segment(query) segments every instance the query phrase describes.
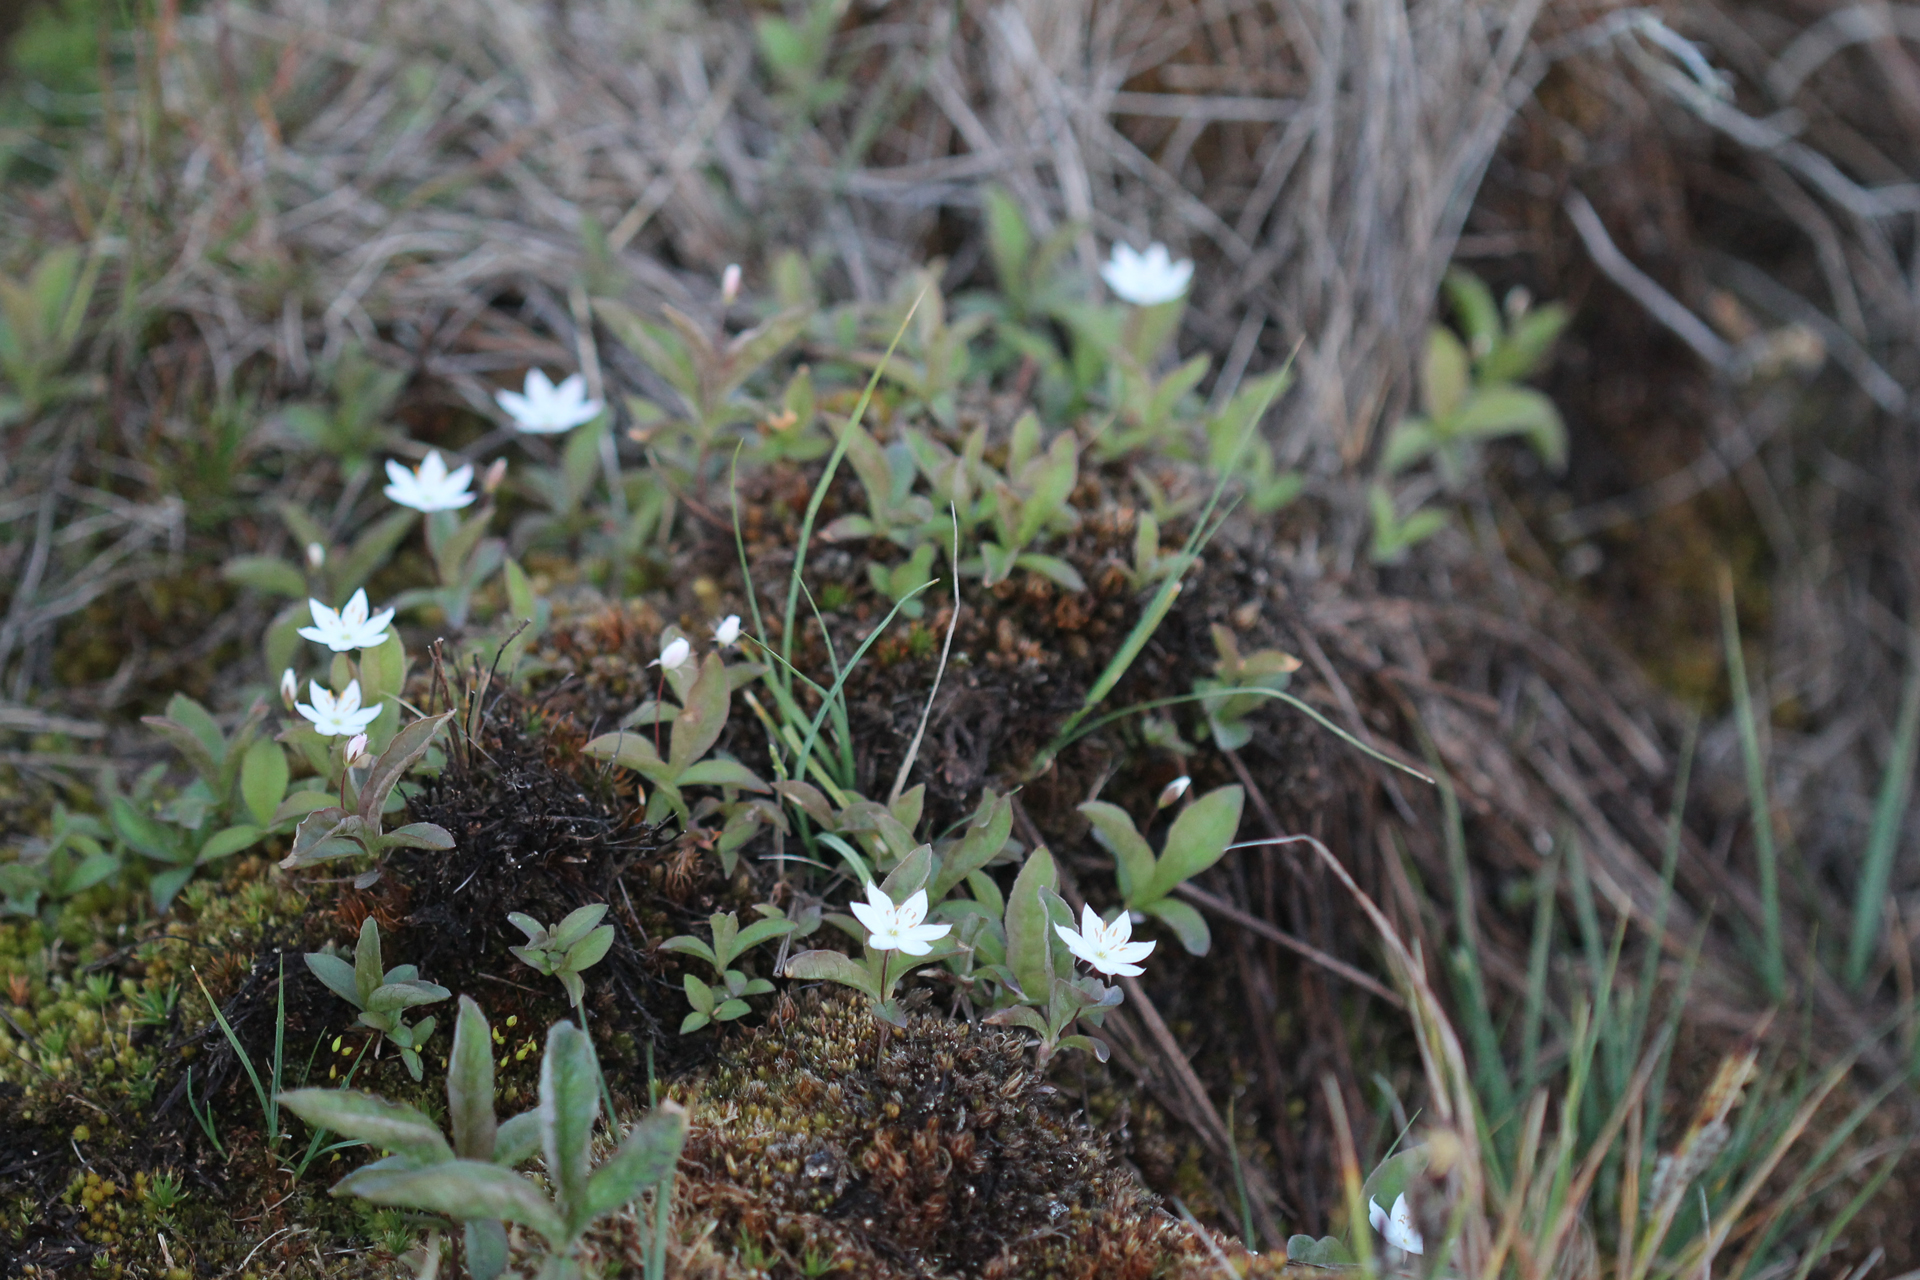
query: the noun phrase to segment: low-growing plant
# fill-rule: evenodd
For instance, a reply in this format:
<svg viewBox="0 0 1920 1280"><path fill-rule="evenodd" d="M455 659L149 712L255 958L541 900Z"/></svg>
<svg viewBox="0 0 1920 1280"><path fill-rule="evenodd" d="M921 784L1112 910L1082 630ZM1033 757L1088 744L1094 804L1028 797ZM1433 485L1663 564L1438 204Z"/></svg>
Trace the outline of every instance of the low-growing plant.
<svg viewBox="0 0 1920 1280"><path fill-rule="evenodd" d="M446 988L420 979L417 967L410 964L384 969L378 923L370 916L363 921L351 963L328 951L305 954L307 968L328 988L359 1010L358 1022L380 1033L395 1046L413 1080L423 1079L420 1050L435 1030L436 1018L431 1015L410 1026L406 1020L409 1009L445 1000L451 994Z"/></svg>
<svg viewBox="0 0 1920 1280"><path fill-rule="evenodd" d="M282 1094L286 1107L313 1125L322 1125L394 1154L350 1173L331 1192L481 1226L468 1232L469 1257L482 1260L475 1277L488 1280L505 1268L507 1242L499 1224L516 1224L539 1236L549 1250L537 1273L538 1280L580 1280L577 1247L593 1221L624 1206L650 1187L665 1195L685 1140L688 1116L677 1104L663 1103L630 1129L608 1160L592 1165L592 1135L601 1111L597 1064L587 1034L566 1020L550 1028L541 1064L538 1107L500 1123L495 1118L488 1028L477 1007L463 997L447 1083L453 1142L420 1110L359 1091L308 1089ZM545 1157L545 1185L512 1170L537 1151Z"/></svg>
<svg viewBox="0 0 1920 1280"><path fill-rule="evenodd" d="M1446 525L1444 512L1420 507L1403 517L1385 481L1429 461L1443 489L1460 493L1480 470L1480 453L1487 442L1510 437L1523 439L1547 466L1558 469L1566 465L1566 431L1554 404L1543 394L1518 383L1535 373L1569 318L1565 308L1555 305L1531 308L1522 289L1509 294L1505 318L1483 281L1457 268L1444 279L1445 292L1460 326L1459 334L1444 324L1431 327L1419 374L1423 414L1402 420L1389 434L1379 463L1379 480L1368 489L1375 530L1373 559L1388 562Z"/></svg>
<svg viewBox="0 0 1920 1280"><path fill-rule="evenodd" d="M526 936L525 944L509 947L511 954L539 972L558 979L575 1009L580 1011L584 998L583 973L605 957L615 940L614 926L600 923L608 908L604 902L583 906L571 912L551 929L524 913L510 913L507 919Z"/></svg>
<svg viewBox="0 0 1920 1280"><path fill-rule="evenodd" d="M149 881L155 911L164 911L197 870L237 854L290 827L304 810L288 798L290 768L281 745L261 735L269 711L264 700L257 700L241 724L230 734L224 733L204 706L178 693L170 700L165 715L144 717L144 722L159 732L190 764L197 777L163 806L152 801L152 778L132 796L114 795L108 804L113 831L123 845L160 865Z"/></svg>
<svg viewBox="0 0 1920 1280"><path fill-rule="evenodd" d="M894 993L900 981L916 968L945 959L952 951L951 944L933 947L953 930L951 923L925 924L929 901L926 887L934 871L932 846L921 846L900 862L882 883L866 881L866 901L851 904L852 917L828 916L831 921L862 942L865 957L859 962L838 951L816 949L800 952L787 960L786 975L791 978L830 981L855 989L870 998L876 1018L898 1027L906 1022Z"/></svg>
<svg viewBox="0 0 1920 1280"><path fill-rule="evenodd" d="M1213 676L1194 680L1193 687L1196 694L1208 695L1201 700L1213 740L1223 750L1237 750L1250 740L1252 729L1245 723L1246 717L1269 700L1263 694L1243 691L1256 690L1280 691L1286 689L1292 674L1301 665L1299 659L1275 649L1258 650L1243 657L1231 629L1215 623L1210 632L1219 658Z"/></svg>
<svg viewBox="0 0 1920 1280"><path fill-rule="evenodd" d="M687 824L691 815L682 789L699 784L762 792L769 787L740 762L723 758L705 759L725 728L736 680L754 676L762 669L756 666L728 669L719 653L710 653L695 666L689 642L676 633L663 637L663 679L671 683L684 704L677 710L657 699L644 704L626 717L622 726L653 725L651 735L631 726L593 739L582 749L589 755L633 769L653 784L654 792L648 803L648 819L655 822L671 811ZM661 756L657 741L662 720L671 721L667 755Z"/></svg>
<svg viewBox="0 0 1920 1280"><path fill-rule="evenodd" d="M95 394L95 382L82 376L68 376L66 371L81 340L87 312L107 255L98 246L84 256L78 246L64 245L42 253L30 275L22 281L0 275L0 372L12 393L0 395L0 426L36 416L51 405Z"/></svg>
<svg viewBox="0 0 1920 1280"><path fill-rule="evenodd" d="M711 1023L735 1020L751 1011L745 997L773 992L773 984L764 978L751 978L743 971L733 967L735 960L752 948L774 938L792 934L799 926L795 921L780 917L768 917L740 929L736 914L728 912L710 915L711 945L689 935L676 936L660 944L664 949L692 956L708 964L717 978L714 986L691 974L684 975L683 984L692 1010L683 1021L679 1032L686 1035Z"/></svg>
<svg viewBox="0 0 1920 1280"><path fill-rule="evenodd" d="M54 910L62 902L115 876L121 869L121 858L106 845L112 839L108 826L92 815L73 813L56 800L50 830L44 840L29 841L15 862L0 864L0 916L37 916Z"/></svg>
<svg viewBox="0 0 1920 1280"><path fill-rule="evenodd" d="M415 721L394 735L386 750L368 764L356 795L351 793L351 769L341 775L342 804L322 806L309 813L296 830L292 850L280 864L284 869L296 869L362 854L376 858L395 847L447 850L454 847L453 835L432 822L410 823L388 832L383 821L395 789L408 772L426 756L435 736L454 714L450 711Z"/></svg>
<svg viewBox="0 0 1920 1280"><path fill-rule="evenodd" d="M1205 920L1193 906L1170 896L1177 887L1218 862L1236 835L1244 800L1243 788L1235 784L1208 792L1181 811L1169 830L1162 851L1157 857L1124 808L1102 801L1089 801L1078 808L1091 824L1097 840L1115 855L1118 886L1126 908L1154 916L1172 928L1186 950L1195 955L1207 954L1211 937Z"/></svg>
<svg viewBox="0 0 1920 1280"><path fill-rule="evenodd" d="M1069 1031L1077 1020L1097 1026L1106 1012L1124 1001L1122 991L1074 970L1073 957L1089 958L1106 973L1137 974L1141 970L1131 962L1151 952L1154 943L1129 943L1124 932L1116 932L1114 946L1107 946L1106 930L1087 907L1080 931L1071 928L1071 912L1059 895L1057 870L1049 852L1042 847L1030 853L1006 900L999 929L972 929L973 947L984 961L979 972L994 989L987 1022L1029 1030L1037 1036L1036 1061L1041 1064L1061 1048L1078 1048L1105 1062L1109 1051L1102 1040ZM1126 929L1126 915L1119 916L1118 931Z"/></svg>

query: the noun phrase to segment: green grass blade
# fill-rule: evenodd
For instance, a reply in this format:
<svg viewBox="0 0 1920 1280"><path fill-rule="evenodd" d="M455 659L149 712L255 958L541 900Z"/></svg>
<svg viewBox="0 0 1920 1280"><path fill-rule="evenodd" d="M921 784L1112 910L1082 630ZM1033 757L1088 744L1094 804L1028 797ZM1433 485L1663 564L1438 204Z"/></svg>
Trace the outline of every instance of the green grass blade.
<svg viewBox="0 0 1920 1280"><path fill-rule="evenodd" d="M1854 909L1845 976L1847 986L1857 989L1864 980L1868 966L1879 944L1894 855L1912 789L1916 744L1920 739L1920 647L1910 656L1893 743L1879 791L1863 860Z"/></svg>
<svg viewBox="0 0 1920 1280"><path fill-rule="evenodd" d="M1522 1015L1520 1097L1531 1097L1540 1082L1539 1060L1557 904L1557 885L1560 857L1567 838L1563 833L1544 857L1535 879L1535 919L1529 963L1527 991Z"/></svg>
<svg viewBox="0 0 1920 1280"><path fill-rule="evenodd" d="M1721 607L1725 653L1744 762L1758 869L1762 910L1761 975L1771 998L1780 999L1785 993L1784 966L1778 880L1777 851L1764 764L1741 645L1730 576L1722 572Z"/></svg>
<svg viewBox="0 0 1920 1280"><path fill-rule="evenodd" d="M930 581L910 591L896 603L879 625L872 629L850 658L846 668L840 672L829 692L828 699L813 718L799 749L798 758L803 763L809 760L819 732L835 701L840 698L845 681L869 649L884 632L906 603L934 584Z"/></svg>
<svg viewBox="0 0 1920 1280"><path fill-rule="evenodd" d="M877 364L838 439L819 480L815 483L799 533L784 614L781 653L791 666L793 637L799 599L801 578L815 521L839 465L846 453L853 431L859 428L878 384L899 343L903 338L925 294L924 288L908 311L882 358Z"/></svg>

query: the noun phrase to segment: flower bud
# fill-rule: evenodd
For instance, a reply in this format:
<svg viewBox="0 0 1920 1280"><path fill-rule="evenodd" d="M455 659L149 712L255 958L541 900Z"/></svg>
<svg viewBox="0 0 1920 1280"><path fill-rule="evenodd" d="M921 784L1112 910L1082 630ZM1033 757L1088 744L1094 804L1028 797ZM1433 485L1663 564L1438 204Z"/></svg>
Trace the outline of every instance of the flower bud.
<svg viewBox="0 0 1920 1280"><path fill-rule="evenodd" d="M723 273L721 284L721 296L723 305L731 306L741 292L742 272L738 263L727 265Z"/></svg>
<svg viewBox="0 0 1920 1280"><path fill-rule="evenodd" d="M1177 802L1191 785L1191 778L1187 775L1181 775L1165 786L1156 801L1156 809L1163 809Z"/></svg>
<svg viewBox="0 0 1920 1280"><path fill-rule="evenodd" d="M298 682L293 669L289 667L284 671L279 684L279 691L284 704L291 711L298 697Z"/></svg>
<svg viewBox="0 0 1920 1280"><path fill-rule="evenodd" d="M324 546L318 542L310 542L307 546L305 552L306 559L309 569L317 572L325 564L326 554Z"/></svg>
<svg viewBox="0 0 1920 1280"><path fill-rule="evenodd" d="M365 733L359 733L349 740L343 752L345 763L348 768L356 768L372 762L367 752L368 738Z"/></svg>
<svg viewBox="0 0 1920 1280"><path fill-rule="evenodd" d="M489 466L482 479L482 489L486 494L491 495L497 492L504 480L507 468L507 461L506 457L499 457Z"/></svg>

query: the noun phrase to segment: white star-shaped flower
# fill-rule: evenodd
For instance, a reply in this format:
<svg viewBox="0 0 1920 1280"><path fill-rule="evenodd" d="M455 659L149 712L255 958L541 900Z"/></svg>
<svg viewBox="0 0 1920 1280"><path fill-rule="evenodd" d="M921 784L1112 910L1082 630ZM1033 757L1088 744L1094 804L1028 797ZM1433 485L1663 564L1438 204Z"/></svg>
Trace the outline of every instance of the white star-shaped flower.
<svg viewBox="0 0 1920 1280"><path fill-rule="evenodd" d="M295 709L300 715L312 722L317 732L326 737L348 737L362 733L382 711L379 706L361 708L361 691L358 681L354 679L337 698L316 682L309 682L312 705L296 704Z"/></svg>
<svg viewBox="0 0 1920 1280"><path fill-rule="evenodd" d="M587 400L585 381L579 372L568 376L556 387L542 370L536 368L529 371L524 382L524 393L501 390L496 392L496 400L521 432L531 434L558 434L588 422L600 414L604 406L600 400Z"/></svg>
<svg viewBox="0 0 1920 1280"><path fill-rule="evenodd" d="M669 643L662 651L659 657L648 664L648 666L660 666L667 672L677 671L691 659L691 644L683 637L678 637Z"/></svg>
<svg viewBox="0 0 1920 1280"><path fill-rule="evenodd" d="M1390 1246L1415 1255L1423 1254L1423 1237L1413 1224L1411 1210L1404 1193L1396 1198L1391 1213L1382 1209L1377 1199L1369 1198L1369 1218L1372 1225L1385 1239Z"/></svg>
<svg viewBox="0 0 1920 1280"><path fill-rule="evenodd" d="M741 618L737 615L729 615L713 627L713 634L716 645L721 648L730 647L738 641L742 631Z"/></svg>
<svg viewBox="0 0 1920 1280"><path fill-rule="evenodd" d="M1083 906L1081 929L1076 932L1056 923L1055 930L1075 956L1101 972L1113 976L1136 976L1144 971L1137 963L1153 951L1156 942L1130 942L1131 922L1127 912L1120 913L1111 924L1104 924L1090 906Z"/></svg>
<svg viewBox="0 0 1920 1280"><path fill-rule="evenodd" d="M391 482L385 488L384 493L396 503L423 512L460 509L469 505L477 498L469 489L474 473L472 464L464 464L450 473L441 454L432 449L417 470L410 470L390 458L385 464Z"/></svg>
<svg viewBox="0 0 1920 1280"><path fill-rule="evenodd" d="M1173 261L1166 246L1159 242L1152 243L1144 254L1135 252L1127 243L1115 242L1110 259L1100 267L1100 275L1112 292L1124 301L1140 306L1150 306L1174 300L1186 294L1193 270L1192 260Z"/></svg>
<svg viewBox="0 0 1920 1280"><path fill-rule="evenodd" d="M850 910L869 931L868 945L875 950L898 949L909 955L920 956L930 953L931 942L946 935L952 928L951 924L923 925L928 906L925 889L918 890L903 903L896 906L877 882L869 881L866 887L867 903L850 903Z"/></svg>
<svg viewBox="0 0 1920 1280"><path fill-rule="evenodd" d="M324 645L335 652L346 652L356 649L371 649L385 643L388 638L387 627L395 614L391 607L369 617L371 607L363 587L337 612L315 599L308 600L313 624L298 630L300 636Z"/></svg>

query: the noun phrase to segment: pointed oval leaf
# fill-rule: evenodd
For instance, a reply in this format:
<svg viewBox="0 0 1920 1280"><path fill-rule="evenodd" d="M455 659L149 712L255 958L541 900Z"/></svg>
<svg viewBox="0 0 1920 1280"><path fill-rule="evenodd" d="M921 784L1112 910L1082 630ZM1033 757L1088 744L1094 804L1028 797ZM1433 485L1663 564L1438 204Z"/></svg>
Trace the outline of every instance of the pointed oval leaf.
<svg viewBox="0 0 1920 1280"><path fill-rule="evenodd" d="M496 1132L493 1154L493 1162L506 1168L517 1165L528 1159L539 1150L541 1143L540 1115L537 1107L501 1122Z"/></svg>
<svg viewBox="0 0 1920 1280"><path fill-rule="evenodd" d="M420 719L400 730L372 766L360 796L359 815L370 825L377 825L379 817L384 811L387 797L406 772L425 755L438 731L451 719L454 713L450 711Z"/></svg>
<svg viewBox="0 0 1920 1280"><path fill-rule="evenodd" d="M455 1153L466 1159L491 1160L494 1154L497 1125L493 1103L494 1073L489 1024L476 1002L463 994L459 999L446 1082L449 1119Z"/></svg>
<svg viewBox="0 0 1920 1280"><path fill-rule="evenodd" d="M568 950L565 961L567 969L575 973L584 972L605 957L615 939L615 931L612 925L602 925Z"/></svg>
<svg viewBox="0 0 1920 1280"><path fill-rule="evenodd" d="M424 1168L363 1170L349 1176L333 1187L333 1195L351 1194L378 1204L438 1213L460 1220L497 1220L524 1225L557 1247L569 1237L568 1226L533 1182L497 1165L468 1160L454 1160Z"/></svg>
<svg viewBox="0 0 1920 1280"><path fill-rule="evenodd" d="M683 771L701 759L719 738L724 729L730 704L731 689L722 660L717 653L709 653L703 661L700 674L688 691L683 709L673 720L669 762L679 771Z"/></svg>
<svg viewBox="0 0 1920 1280"><path fill-rule="evenodd" d="M1099 841L1115 854L1118 886L1124 899L1130 907L1148 900L1154 877L1155 861L1151 848L1137 830L1130 816L1120 807L1104 801L1089 801L1078 806L1079 811L1091 824Z"/></svg>
<svg viewBox="0 0 1920 1280"><path fill-rule="evenodd" d="M290 773L284 750L278 743L262 737L254 741L247 749L242 759L240 778L241 795L249 813L260 827L274 826L289 781Z"/></svg>
<svg viewBox="0 0 1920 1280"><path fill-rule="evenodd" d="M830 981L859 990L874 1000L880 999L878 986L872 974L864 967L842 953L826 950L809 950L790 956L786 966L786 977L801 980Z"/></svg>
<svg viewBox="0 0 1920 1280"><path fill-rule="evenodd" d="M643 1189L664 1183L674 1173L686 1138L688 1123L686 1110L668 1100L634 1126L612 1156L595 1170L589 1182L588 1215L593 1218L627 1204Z"/></svg>
<svg viewBox="0 0 1920 1280"><path fill-rule="evenodd" d="M1174 821L1144 900L1149 903L1163 897L1179 884L1201 873L1220 859L1237 832L1244 802L1244 790L1236 784L1213 790L1187 807Z"/></svg>
<svg viewBox="0 0 1920 1280"><path fill-rule="evenodd" d="M541 1118L543 1151L561 1213L571 1230L584 1224L592 1130L599 1112L597 1066L587 1034L565 1019L550 1028L541 1065L538 1108Z"/></svg>
<svg viewBox="0 0 1920 1280"><path fill-rule="evenodd" d="M338 957L324 953L306 953L304 958L308 968L327 988L357 1008L361 1007L361 998L355 979L354 969L348 962Z"/></svg>
<svg viewBox="0 0 1920 1280"><path fill-rule="evenodd" d="M1008 897L1005 921L1008 963L1022 992L1031 1000L1042 1000L1050 989L1053 973L1049 933L1050 919L1042 893L1053 889L1057 876L1050 852L1043 846L1030 853Z"/></svg>
<svg viewBox="0 0 1920 1280"><path fill-rule="evenodd" d="M1174 898L1164 898L1147 906L1144 910L1172 928L1184 948L1192 955L1205 955L1210 948L1210 933L1205 921L1196 908L1185 902Z"/></svg>
<svg viewBox="0 0 1920 1280"><path fill-rule="evenodd" d="M432 1120L417 1109L355 1090L306 1088L280 1093L277 1100L311 1125L328 1128L352 1138L363 1140L373 1147L392 1151L419 1166L453 1160L453 1152Z"/></svg>

